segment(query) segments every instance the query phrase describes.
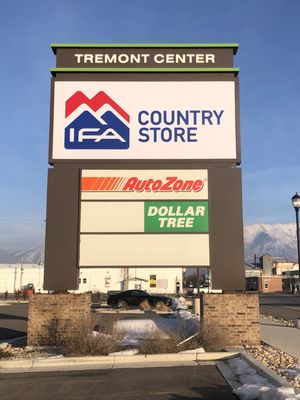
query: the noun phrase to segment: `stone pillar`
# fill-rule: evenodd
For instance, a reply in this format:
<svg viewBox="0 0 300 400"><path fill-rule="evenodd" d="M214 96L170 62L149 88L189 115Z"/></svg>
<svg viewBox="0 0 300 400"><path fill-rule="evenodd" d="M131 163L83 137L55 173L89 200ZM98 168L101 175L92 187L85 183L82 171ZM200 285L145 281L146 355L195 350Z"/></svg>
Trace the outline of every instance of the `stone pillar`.
<svg viewBox="0 0 300 400"><path fill-rule="evenodd" d="M201 326L203 334L206 338L209 338L215 348L237 347L245 345L254 346L258 346L260 342L259 315L259 299L257 293L233 292L234 293L206 294L202 294L201 299Z"/></svg>
<svg viewBox="0 0 300 400"><path fill-rule="evenodd" d="M60 345L67 341L70 336L79 332L83 323L90 323L90 317L91 296L88 294L76 294L66 293L64 294L36 294L31 297L29 303L29 310L28 329L27 344L35 346L40 345Z"/></svg>

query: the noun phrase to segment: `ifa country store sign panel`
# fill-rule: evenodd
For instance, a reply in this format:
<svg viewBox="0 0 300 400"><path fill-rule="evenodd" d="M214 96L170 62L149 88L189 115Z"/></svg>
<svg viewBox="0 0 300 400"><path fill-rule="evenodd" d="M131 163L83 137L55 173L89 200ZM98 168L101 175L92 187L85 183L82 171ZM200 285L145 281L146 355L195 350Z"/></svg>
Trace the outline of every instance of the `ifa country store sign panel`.
<svg viewBox="0 0 300 400"><path fill-rule="evenodd" d="M165 160L169 159L186 160L237 160L236 98L235 81L182 81L146 82L130 81L106 82L100 81L54 81L54 96L52 130L52 153L50 159L53 162L61 160L119 160L156 159Z"/></svg>
<svg viewBox="0 0 300 400"><path fill-rule="evenodd" d="M209 266L208 199L208 193L207 170L133 170L129 171L119 170L110 171L104 170L83 170L81 180L80 267L97 266L122 266L126 265L147 266Z"/></svg>

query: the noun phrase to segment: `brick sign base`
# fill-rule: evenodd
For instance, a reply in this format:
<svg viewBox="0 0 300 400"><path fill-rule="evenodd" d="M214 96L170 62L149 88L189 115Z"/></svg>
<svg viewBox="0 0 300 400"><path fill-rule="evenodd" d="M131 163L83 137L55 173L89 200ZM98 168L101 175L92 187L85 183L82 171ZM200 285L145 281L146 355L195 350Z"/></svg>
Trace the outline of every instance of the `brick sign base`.
<svg viewBox="0 0 300 400"><path fill-rule="evenodd" d="M36 294L31 297L29 305L29 312L28 329L27 344L35 346L40 345L55 345L64 344L70 336L76 334L81 328L83 321L90 321L90 316L91 296L88 294L73 294L68 293L64 294Z"/></svg>
<svg viewBox="0 0 300 400"><path fill-rule="evenodd" d="M201 299L201 324L205 335L210 337L214 342L214 347L217 346L221 348L231 347L237 347L245 345L254 346L258 346L260 342L259 315L259 301L257 293L247 293L235 292L237 293L209 294L202 294Z"/></svg>
<svg viewBox="0 0 300 400"><path fill-rule="evenodd" d="M201 328L205 336L209 338L213 348L217 348L236 347L245 345L256 346L260 344L259 318L259 306L258 295L255 293L239 293L211 294L202 294L201 299ZM56 345L63 344L68 341L70 336L80 332L83 323L90 320L90 312L91 298L89 294L36 294L30 299L29 308L28 334L27 343L34 346L41 345Z"/></svg>

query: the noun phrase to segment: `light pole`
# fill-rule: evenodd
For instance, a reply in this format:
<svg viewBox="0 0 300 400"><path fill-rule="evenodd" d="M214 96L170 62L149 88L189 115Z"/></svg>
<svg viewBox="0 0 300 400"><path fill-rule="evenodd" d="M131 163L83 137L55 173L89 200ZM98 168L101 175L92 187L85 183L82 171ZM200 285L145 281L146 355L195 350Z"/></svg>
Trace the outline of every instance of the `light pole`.
<svg viewBox="0 0 300 400"><path fill-rule="evenodd" d="M7 265L9 268L14 269L14 293L16 292L16 288L17 274L17 268L16 266L8 265Z"/></svg>
<svg viewBox="0 0 300 400"><path fill-rule="evenodd" d="M294 207L296 215L296 227L297 241L297 245L298 263L298 286L299 284L298 290L300 290L300 252L299 233L299 215L300 201L300 197L297 192L296 193L292 198L292 203Z"/></svg>

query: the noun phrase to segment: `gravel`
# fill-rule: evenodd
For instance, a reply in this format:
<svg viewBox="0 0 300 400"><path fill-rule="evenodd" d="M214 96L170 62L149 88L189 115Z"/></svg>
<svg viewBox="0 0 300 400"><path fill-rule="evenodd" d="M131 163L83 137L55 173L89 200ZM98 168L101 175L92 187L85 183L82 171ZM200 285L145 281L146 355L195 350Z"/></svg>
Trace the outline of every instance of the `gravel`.
<svg viewBox="0 0 300 400"><path fill-rule="evenodd" d="M292 327L294 327L294 323L293 320L289 319L273 317L274 316L268 315L260 314L260 322L263 323L269 323L267 324L273 323L276 325Z"/></svg>
<svg viewBox="0 0 300 400"><path fill-rule="evenodd" d="M298 377L297 371L300 370L299 360L284 352L276 348L266 344L262 343L259 347L245 347L246 352L256 359L259 362L274 371L275 373L284 378L290 383L297 389L300 389L300 372Z"/></svg>
<svg viewBox="0 0 300 400"><path fill-rule="evenodd" d="M50 358L57 357L63 357L63 356L59 348L50 346L38 346L38 347L13 344L6 342L2 342L0 345L0 359L13 360L26 359L47 358L52 357Z"/></svg>
<svg viewBox="0 0 300 400"><path fill-rule="evenodd" d="M296 389L299 390L300 388L300 360L274 347L263 342L262 341L260 346L254 347L245 346L245 350L260 363L274 371L278 375L284 378L288 382ZM270 315L266 315L260 314L260 322L265 323L291 327L295 326L294 325L293 321L288 319L282 318L277 318Z"/></svg>

